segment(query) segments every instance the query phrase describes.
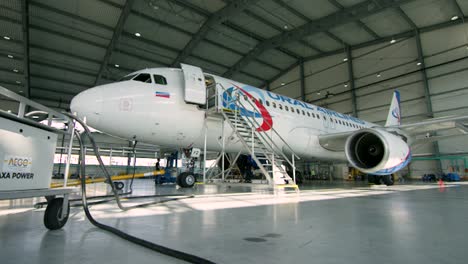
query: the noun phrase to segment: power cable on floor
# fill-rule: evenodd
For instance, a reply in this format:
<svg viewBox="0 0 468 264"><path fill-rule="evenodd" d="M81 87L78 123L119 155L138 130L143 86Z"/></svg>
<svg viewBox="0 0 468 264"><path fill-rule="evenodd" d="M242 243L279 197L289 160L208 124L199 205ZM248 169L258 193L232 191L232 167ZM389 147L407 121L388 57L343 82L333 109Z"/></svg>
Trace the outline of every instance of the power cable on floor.
<svg viewBox="0 0 468 264"><path fill-rule="evenodd" d="M85 154L83 147L83 142L80 134L76 130L75 133L80 146L78 167L79 169L79 176L81 180L82 200L83 209L88 220L97 227L112 233L126 240L160 253L166 255L192 263L210 264L214 262L194 255L173 249L136 237L126 233L118 229L101 223L94 219L89 210L86 192L86 181L85 177L86 173ZM152 204L161 203L159 202L148 203L130 207L125 207L121 204L118 193L111 179L110 175L106 169L97 150L97 146L93 138L91 137L89 129L84 122L73 116L69 115L83 126L85 130L83 133L86 133L92 143L97 160L98 159L100 166L103 170L107 180L106 182L110 185L117 203L122 210L130 210L128 209L143 207ZM173 200L179 199L181 198L173 198Z"/></svg>

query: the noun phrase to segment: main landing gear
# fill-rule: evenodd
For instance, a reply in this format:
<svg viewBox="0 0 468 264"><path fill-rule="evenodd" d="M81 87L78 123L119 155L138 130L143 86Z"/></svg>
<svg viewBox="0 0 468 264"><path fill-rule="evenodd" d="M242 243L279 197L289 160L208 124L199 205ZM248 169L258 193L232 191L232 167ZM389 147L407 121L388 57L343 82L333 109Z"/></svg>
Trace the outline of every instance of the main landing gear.
<svg viewBox="0 0 468 264"><path fill-rule="evenodd" d="M384 176L378 175L368 175L368 181L370 184L374 184L379 185L383 183L384 184L388 186L390 186L394 185L394 176L392 175L382 175Z"/></svg>

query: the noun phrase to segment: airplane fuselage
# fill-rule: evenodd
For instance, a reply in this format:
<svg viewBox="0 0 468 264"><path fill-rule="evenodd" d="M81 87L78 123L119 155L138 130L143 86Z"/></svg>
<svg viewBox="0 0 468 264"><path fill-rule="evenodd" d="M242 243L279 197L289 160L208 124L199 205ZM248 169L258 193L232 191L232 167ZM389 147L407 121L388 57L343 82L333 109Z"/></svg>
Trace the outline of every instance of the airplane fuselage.
<svg viewBox="0 0 468 264"><path fill-rule="evenodd" d="M150 74L152 79L147 82L130 80L113 83L92 88L78 95L72 102L71 109L81 117L92 127L106 133L131 140L136 140L163 146L178 148L194 147L203 148L205 137L205 125L207 129L207 149L211 151L220 151L222 147L221 139L224 132L226 152L238 152L242 146L232 129L221 117L211 116L205 119L208 111L206 105L188 104L184 98L184 76L182 70L169 68L145 69L132 74L137 76L142 73ZM278 133L300 157L307 160L322 159L347 161L344 152L329 151L319 144L318 136L330 133L347 132L377 125L343 114L278 94L260 89L218 76L207 74L204 75L214 79L213 94L220 108L230 108L226 95L235 89L240 101L245 107L245 113L255 114L259 124L265 123L266 119ZM260 133L269 133L275 139L279 139L269 128ZM262 109L253 109L255 99L259 102ZM162 75L166 81L159 80ZM279 145L283 141L276 140Z"/></svg>

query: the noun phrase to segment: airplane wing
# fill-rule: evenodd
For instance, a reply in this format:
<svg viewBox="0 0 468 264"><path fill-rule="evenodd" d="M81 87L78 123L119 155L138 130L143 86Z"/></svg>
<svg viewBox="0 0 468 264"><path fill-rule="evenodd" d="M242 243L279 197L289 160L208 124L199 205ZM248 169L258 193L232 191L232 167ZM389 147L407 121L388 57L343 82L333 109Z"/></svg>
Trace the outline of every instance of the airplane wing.
<svg viewBox="0 0 468 264"><path fill-rule="evenodd" d="M409 135L415 136L419 134L425 134L441 130L455 129L459 130L463 134L468 134L468 116L447 116L449 117L435 118L426 120L419 122L408 124L394 126L390 126L387 128L392 128L401 129Z"/></svg>
<svg viewBox="0 0 468 264"><path fill-rule="evenodd" d="M468 136L468 116L449 116L451 117L435 118L426 120L419 122L409 124L389 126L379 128L389 131L401 131L406 135L411 137L410 141L412 146L419 145L445 139L463 136ZM319 142L321 146L331 151L344 151L346 140L354 131L340 133L324 134L319 136ZM433 132L441 131L444 130L450 130L447 134L441 135L434 135Z"/></svg>

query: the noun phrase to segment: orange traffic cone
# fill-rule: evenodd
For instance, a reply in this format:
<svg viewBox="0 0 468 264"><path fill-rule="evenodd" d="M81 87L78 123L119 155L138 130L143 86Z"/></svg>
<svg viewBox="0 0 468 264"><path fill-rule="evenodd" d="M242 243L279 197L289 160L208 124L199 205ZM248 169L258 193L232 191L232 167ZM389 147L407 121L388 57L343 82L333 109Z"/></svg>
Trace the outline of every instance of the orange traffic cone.
<svg viewBox="0 0 468 264"><path fill-rule="evenodd" d="M438 182L439 186L439 190L440 192L444 192L445 190L445 185L443 180L441 179L440 178Z"/></svg>
<svg viewBox="0 0 468 264"><path fill-rule="evenodd" d="M440 187L445 187L444 183L442 179L439 179L438 183Z"/></svg>

